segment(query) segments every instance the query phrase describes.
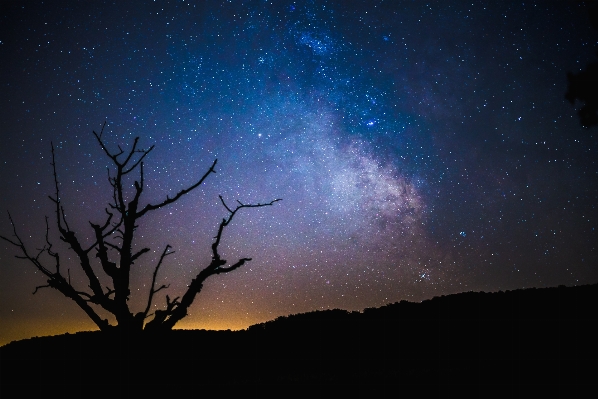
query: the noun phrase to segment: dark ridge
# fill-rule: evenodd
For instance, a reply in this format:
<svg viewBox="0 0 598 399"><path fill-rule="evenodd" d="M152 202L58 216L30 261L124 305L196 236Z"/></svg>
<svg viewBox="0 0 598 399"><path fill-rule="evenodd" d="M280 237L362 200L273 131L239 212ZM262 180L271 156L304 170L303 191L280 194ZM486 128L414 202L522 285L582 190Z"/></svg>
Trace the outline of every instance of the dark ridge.
<svg viewBox="0 0 598 399"><path fill-rule="evenodd" d="M587 390L597 388L598 328L596 313L598 285L518 290L494 293L472 292L438 297L418 303L404 301L358 312L335 309L292 315L252 326L243 331L176 330L165 334L122 335L91 332L28 339L10 343L0 348L0 398L17 391L20 397L66 391L86 397L92 389L132 394L149 393L154 397L160 394L193 393L206 386L234 389L257 385L264 387L325 386L365 393L374 389L432 395L449 393L517 397L559 394L578 397Z"/></svg>

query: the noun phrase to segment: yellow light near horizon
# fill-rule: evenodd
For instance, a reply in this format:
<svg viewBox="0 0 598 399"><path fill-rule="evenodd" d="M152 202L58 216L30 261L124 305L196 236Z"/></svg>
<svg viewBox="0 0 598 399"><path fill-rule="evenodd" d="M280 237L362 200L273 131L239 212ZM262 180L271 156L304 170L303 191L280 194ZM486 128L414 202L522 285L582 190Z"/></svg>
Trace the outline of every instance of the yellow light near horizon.
<svg viewBox="0 0 598 399"><path fill-rule="evenodd" d="M34 337L50 336L71 333L71 334L82 331L94 331L98 328L90 321L73 320L72 322L66 322L56 323L54 319L46 318L44 319L34 319L14 320L0 327L0 346L3 346L13 341L27 339Z"/></svg>
<svg viewBox="0 0 598 399"><path fill-rule="evenodd" d="M71 334L84 331L98 331L97 326L84 318L69 320L62 319L58 324L54 318L47 317L42 319L11 319L4 323L0 323L0 346L3 346L13 341L46 336L60 335L68 333ZM191 317L184 319L176 325L175 329L188 330L242 330L247 328L251 325L266 321L256 317L235 318L234 316L229 319L219 318L212 318L195 320Z"/></svg>

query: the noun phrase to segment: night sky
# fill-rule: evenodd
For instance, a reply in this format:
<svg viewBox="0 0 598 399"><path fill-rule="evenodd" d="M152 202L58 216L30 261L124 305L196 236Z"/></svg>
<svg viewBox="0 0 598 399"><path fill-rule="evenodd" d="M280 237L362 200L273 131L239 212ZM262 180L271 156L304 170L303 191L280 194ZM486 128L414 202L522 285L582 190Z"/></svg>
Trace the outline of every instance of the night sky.
<svg viewBox="0 0 598 399"><path fill-rule="evenodd" d="M238 271L210 278L179 328L239 329L283 315L330 308L360 310L406 299L416 301L450 293L598 283L598 157L598 129L582 129L574 107L564 99L568 71L578 72L596 58L598 33L590 28L586 4L566 1L177 1L2 1L0 8L0 179L0 235L13 234L6 211L10 211L20 235L32 250L44 245L44 215L54 217L50 142L54 143L62 198L69 224L84 242L91 243L90 221L100 223L112 194L105 168L111 164L91 133L107 122L104 137L110 149L128 148L137 135L143 148L157 145L145 162L146 189L141 203L159 202L198 180L217 157L217 169L198 190L140 220L136 245L153 249L133 269L131 307L142 311L156 261L167 243L176 251L161 268L157 283L171 286L157 294L156 306L164 307L164 295L181 296L187 283L210 261L210 243L226 213L218 198L219 193L230 203L284 200L269 207L242 210L225 232L220 252L225 259L254 258ZM13 258L18 250L0 242L0 345L14 339L92 329L96 327L74 303L51 288L31 293L46 281L29 263ZM67 248L60 244L53 224L49 234L70 269L73 284L84 289L87 284Z"/></svg>

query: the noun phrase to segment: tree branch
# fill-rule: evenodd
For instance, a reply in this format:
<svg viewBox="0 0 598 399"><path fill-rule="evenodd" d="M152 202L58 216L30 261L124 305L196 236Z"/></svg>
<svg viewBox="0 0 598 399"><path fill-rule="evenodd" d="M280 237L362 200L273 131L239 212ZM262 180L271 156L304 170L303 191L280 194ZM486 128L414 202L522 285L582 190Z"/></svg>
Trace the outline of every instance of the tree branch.
<svg viewBox="0 0 598 399"><path fill-rule="evenodd" d="M132 171L141 163L141 171L143 167L143 163L142 160L153 150L155 146L153 145L147 150L141 150L136 152L142 153L141 157L128 169L122 172L123 175L130 173ZM127 164L129 159L127 159L123 165Z"/></svg>
<svg viewBox="0 0 598 399"><path fill-rule="evenodd" d="M109 215L104 225L102 226L97 225L91 222L89 222L93 229L96 234L96 241L84 251L89 252L103 241L104 239L112 234L119 228L123 221L122 219L117 223L112 225L112 228L105 232L104 232L109 226L112 219L114 215L105 208L105 212ZM97 228L100 230L96 231L96 229ZM99 235L97 234L99 231Z"/></svg>
<svg viewBox="0 0 598 399"><path fill-rule="evenodd" d="M60 203L59 185L56 168L55 153L54 147L52 143L51 147L52 157L52 164L55 187L55 198L51 198L56 205L56 221L58 229L60 233L60 239L69 244L71 248L79 258L79 262L81 267L89 281L89 285L96 298L105 298L101 285L98 278L92 268L89 259L88 250L84 250L76 236L74 231L71 231L67 223L63 208ZM107 300L100 302L101 306L108 310L113 307L112 302ZM65 283L74 290L70 284L65 281ZM61 218L64 225L64 227L61 222Z"/></svg>
<svg viewBox="0 0 598 399"><path fill-rule="evenodd" d="M245 262L253 260L250 258L242 258L234 264L228 267L220 267L216 268L212 274L216 274L227 273L232 271L242 266Z"/></svg>
<svg viewBox="0 0 598 399"><path fill-rule="evenodd" d="M28 252L25 245L18 234L13 220L9 212L8 214L13 230L13 234L16 240L12 240L0 235L0 237L20 249L22 256L16 255L17 258L27 260L31 263L48 278L47 285L37 286L33 294L37 293L39 289L50 287L59 291L65 296L72 299L94 322L102 330L106 330L109 326L107 320L101 319L97 313L87 304L87 300L82 297L80 292L76 291L69 281L66 280L59 272L60 267L58 254L52 252L50 248L46 246L45 251L57 261L56 267L57 272L53 273L44 266L39 258L40 253L35 257L31 256ZM47 243L49 241L46 235Z"/></svg>
<svg viewBox="0 0 598 399"><path fill-rule="evenodd" d="M222 204L229 213L229 217L222 220L219 227L218 232L212 245L212 249L213 259L221 260L218 252L218 248L224 228L230 223L235 215L240 209L245 208L255 208L259 207L270 206L277 202L283 199L276 199L267 203L248 204L244 204L239 201L237 201L239 205L233 210L226 204L222 196L220 194L219 197Z"/></svg>
<svg viewBox="0 0 598 399"><path fill-rule="evenodd" d="M55 252L52 251L52 245L49 239L49 225L48 218L46 215L45 219L46 227L46 239L47 247L43 247L48 254L49 255L55 259L55 264L56 274L60 274L60 261L59 254ZM41 255L41 250L40 253Z"/></svg>
<svg viewBox="0 0 598 399"><path fill-rule="evenodd" d="M37 286L32 294L33 295L35 295L39 289L52 287L48 284L47 285Z"/></svg>
<svg viewBox="0 0 598 399"><path fill-rule="evenodd" d="M169 252L169 249L172 247L168 244L163 251L157 264L154 270L152 278L152 283L150 288L150 292L149 292L147 305L143 313L144 315L144 319L146 318L150 309L152 300L153 299L153 295L163 289L169 288L167 285L161 285L158 289L154 289L156 280L157 274L163 261L165 257L174 253L174 251Z"/></svg>
<svg viewBox="0 0 598 399"><path fill-rule="evenodd" d="M142 249L136 253L132 255L130 260L131 264L142 255L150 250L149 248L144 248Z"/></svg>
<svg viewBox="0 0 598 399"><path fill-rule="evenodd" d="M177 305L162 311L157 311L154 319L146 326L152 329L162 329L169 330L173 328L176 323L187 315L187 310L193 302L196 295L202 290L204 281L212 275L230 272L240 267L246 262L251 260L251 258L242 258L234 264L228 267L222 267L226 264L226 260L221 259L218 249L222 236L224 228L230 223L235 215L240 209L247 208L255 208L259 207L270 206L282 199L276 199L267 203L248 204L244 204L238 201L239 205L234 209L230 208L225 202L221 195L219 196L222 203L225 208L229 213L228 218L223 218L218 228L218 232L212 245L212 259L209 265L199 272L197 276L191 282L181 300Z"/></svg>
<svg viewBox="0 0 598 399"><path fill-rule="evenodd" d="M191 186L178 192L175 196L171 198L167 196L167 199L160 203L155 205L149 204L144 207L138 214L137 212L137 218L142 216L149 211L157 209L174 202L184 195L188 193L203 183L204 180L212 173L216 173L215 168L217 163L217 159L216 159L206 173L202 177L198 182Z"/></svg>
<svg viewBox="0 0 598 399"><path fill-rule="evenodd" d="M30 256L16 229L14 222L9 212L7 212L9 217L10 223L13 229L13 235L16 239L16 242L4 236L0 236L4 240L20 249L22 256L18 255L15 255L16 258L21 259L28 260L41 272L48 277L51 277L55 274L43 266L39 259L39 254L35 257Z"/></svg>

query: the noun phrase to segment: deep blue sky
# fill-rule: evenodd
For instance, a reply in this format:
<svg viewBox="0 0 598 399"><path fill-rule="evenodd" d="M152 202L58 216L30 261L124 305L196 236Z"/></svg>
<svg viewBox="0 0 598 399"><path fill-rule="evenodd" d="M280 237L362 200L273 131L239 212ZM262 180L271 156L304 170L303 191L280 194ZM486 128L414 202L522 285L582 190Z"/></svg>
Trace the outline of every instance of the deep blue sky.
<svg viewBox="0 0 598 399"><path fill-rule="evenodd" d="M597 33L590 29L586 6L580 2L552 1L311 1L149 1L127 2L85 1L4 1L0 7L0 133L1 212L9 210L31 249L44 244L44 215L51 216L50 141L56 146L59 178L69 221L82 237L91 237L87 221L99 222L111 194L106 177L108 162L91 133L107 121L105 137L111 148L129 145L137 135L142 146L157 145L146 162L146 201L156 202L195 182L218 157L218 172L199 190L142 221L138 244L150 245L153 251L134 273L134 295L139 289L139 305L145 299L155 260L166 243L178 251L162 266L160 281L171 283L168 293L177 297L197 271L209 262L209 245L224 211L217 198L220 193L229 201L255 202L283 198L276 206L240 213L225 234L222 250L224 258L253 257L242 270L209 281L182 327L209 328L242 328L277 316L325 308L364 309L404 299L419 300L443 294L473 290L489 291L597 282L597 140L595 131L581 128L573 106L565 101L567 71L577 72L595 58ZM45 283L30 265L13 258L15 249L0 244L0 340L93 328L82 313L59 294L46 289L32 296L33 287ZM1 216L0 234L11 235L8 217ZM74 262L70 268L74 280L86 285Z"/></svg>

